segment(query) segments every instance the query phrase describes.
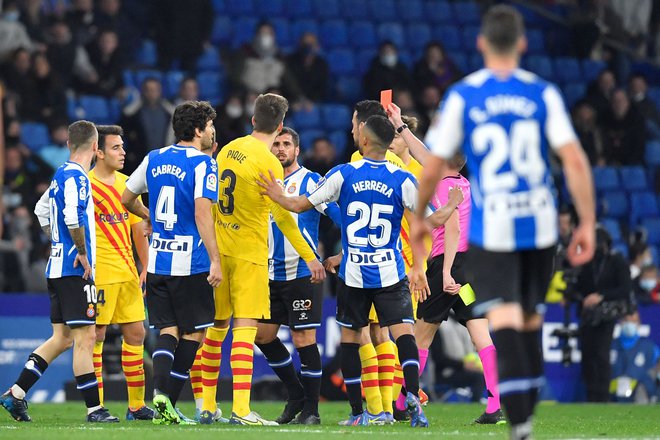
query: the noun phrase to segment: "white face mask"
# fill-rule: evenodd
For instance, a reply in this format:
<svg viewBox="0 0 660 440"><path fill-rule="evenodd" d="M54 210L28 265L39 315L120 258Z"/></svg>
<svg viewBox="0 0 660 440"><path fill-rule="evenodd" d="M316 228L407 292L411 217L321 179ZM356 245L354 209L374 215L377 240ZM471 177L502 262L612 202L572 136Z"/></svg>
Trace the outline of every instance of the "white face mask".
<svg viewBox="0 0 660 440"><path fill-rule="evenodd" d="M653 264L653 260L651 256L648 256L644 258L642 262L642 267L648 266Z"/></svg>
<svg viewBox="0 0 660 440"><path fill-rule="evenodd" d="M632 322L624 322L621 326L621 334L625 337L630 338L634 337L638 335L638 326L636 323Z"/></svg>
<svg viewBox="0 0 660 440"><path fill-rule="evenodd" d="M253 116L255 107L254 103L246 103L245 106L244 110L246 115L249 116Z"/></svg>
<svg viewBox="0 0 660 440"><path fill-rule="evenodd" d="M243 113L243 109L240 105L236 104L229 104L231 105L227 105L225 109L228 116L233 119L239 118Z"/></svg>
<svg viewBox="0 0 660 440"><path fill-rule="evenodd" d="M275 39L273 35L269 34L261 34L259 38L259 42L260 46L264 49L269 50L273 48L275 44Z"/></svg>
<svg viewBox="0 0 660 440"><path fill-rule="evenodd" d="M657 283L656 279L650 278L644 278L639 280L639 284L642 289L648 292L650 292L656 287Z"/></svg>
<svg viewBox="0 0 660 440"><path fill-rule="evenodd" d="M389 67L395 67L398 61L398 58L396 54L385 54L380 57L381 63L386 66Z"/></svg>

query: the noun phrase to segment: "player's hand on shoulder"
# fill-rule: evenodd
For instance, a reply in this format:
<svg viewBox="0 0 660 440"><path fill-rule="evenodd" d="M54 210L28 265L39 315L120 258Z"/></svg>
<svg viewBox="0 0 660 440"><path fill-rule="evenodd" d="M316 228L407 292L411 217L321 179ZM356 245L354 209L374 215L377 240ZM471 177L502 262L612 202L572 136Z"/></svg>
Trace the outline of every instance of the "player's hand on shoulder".
<svg viewBox="0 0 660 440"><path fill-rule="evenodd" d="M78 263L79 264L83 267L84 271L82 278L86 280L90 278L92 274L92 270L91 266L87 257L87 255L83 255L77 254L76 258L74 259L73 266L74 268L78 267Z"/></svg>
<svg viewBox="0 0 660 440"><path fill-rule="evenodd" d="M275 176L272 170L269 170L269 176L266 176L262 173L260 173L260 180L257 180L257 184L262 188L261 194L267 196L275 201L280 197L284 195L284 192L282 184Z"/></svg>
<svg viewBox="0 0 660 440"><path fill-rule="evenodd" d="M209 273L207 280L209 284L213 287L218 287L222 280L222 273L221 269L220 262L211 262Z"/></svg>
<svg viewBox="0 0 660 440"><path fill-rule="evenodd" d="M311 277L311 282L314 284L320 283L324 280L326 276L324 267L319 260L316 259L311 261L307 262L307 265L312 274Z"/></svg>
<svg viewBox="0 0 660 440"><path fill-rule="evenodd" d="M430 289L426 275L423 269L418 269L417 267L413 266L408 274L409 283L409 287L414 296L416 300L420 302L424 302L430 295Z"/></svg>
<svg viewBox="0 0 660 440"><path fill-rule="evenodd" d="M341 252L339 254L331 256L325 259L323 263L324 268L329 272L333 274L336 274L336 268L340 266L342 257L342 256Z"/></svg>

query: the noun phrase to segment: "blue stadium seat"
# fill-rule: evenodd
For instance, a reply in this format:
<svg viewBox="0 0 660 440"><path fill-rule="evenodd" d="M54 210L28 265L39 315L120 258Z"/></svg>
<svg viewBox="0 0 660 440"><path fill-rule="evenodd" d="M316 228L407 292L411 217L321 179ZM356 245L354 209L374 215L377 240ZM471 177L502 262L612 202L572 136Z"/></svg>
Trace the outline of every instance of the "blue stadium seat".
<svg viewBox="0 0 660 440"><path fill-rule="evenodd" d="M279 47L283 49L288 48L298 43L298 41L293 39L292 36L290 26L290 20L283 18L274 18L269 21L273 26L275 30L276 38L277 43Z"/></svg>
<svg viewBox="0 0 660 440"><path fill-rule="evenodd" d="M291 36L294 43L297 43L304 33L313 33L317 35L319 34L319 29L318 24L315 20L309 19L303 19L295 21L290 27L291 31Z"/></svg>
<svg viewBox="0 0 660 440"><path fill-rule="evenodd" d="M613 242L612 249L614 251L619 253L620 254L627 260L629 256L629 249L626 243L624 242Z"/></svg>
<svg viewBox="0 0 660 440"><path fill-rule="evenodd" d="M342 158L346 150L348 143L348 136L347 131L343 130L338 130L331 132L328 136L331 142L335 147L338 157Z"/></svg>
<svg viewBox="0 0 660 440"><path fill-rule="evenodd" d="M134 72L134 78L135 84L138 89L141 88L143 82L148 78L153 78L157 80L162 83L163 75L161 71L155 70L145 69L141 69Z"/></svg>
<svg viewBox="0 0 660 440"><path fill-rule="evenodd" d="M604 191L621 190L621 182L616 167L594 167L593 170L593 175L595 187L598 192Z"/></svg>
<svg viewBox="0 0 660 440"><path fill-rule="evenodd" d="M329 52L327 56L327 61L329 65L331 73L339 75L351 74L356 72L356 62L352 51L345 49L334 49Z"/></svg>
<svg viewBox="0 0 660 440"><path fill-rule="evenodd" d="M469 57L469 72L473 72L482 69L484 66L483 58L481 54L477 53L472 53Z"/></svg>
<svg viewBox="0 0 660 440"><path fill-rule="evenodd" d="M354 48L376 48L378 44L375 27L370 21L356 21L351 24L349 29L350 43Z"/></svg>
<svg viewBox="0 0 660 440"><path fill-rule="evenodd" d="M646 144L645 159L645 164L652 166L660 166L660 141L656 140L657 141L651 141Z"/></svg>
<svg viewBox="0 0 660 440"><path fill-rule="evenodd" d="M532 54L546 54L545 43L545 38L543 32L539 30L535 29L531 29L527 31L526 35L528 42L528 46L527 53Z"/></svg>
<svg viewBox="0 0 660 440"><path fill-rule="evenodd" d="M425 3L425 17L430 20L434 24L441 24L454 23L454 15L449 3L443 0L427 0Z"/></svg>
<svg viewBox="0 0 660 440"><path fill-rule="evenodd" d="M621 219L628 216L629 213L628 208L628 199L626 193L623 191L615 191L611 192L607 192L602 195L600 199L600 203L603 209L604 215Z"/></svg>
<svg viewBox="0 0 660 440"><path fill-rule="evenodd" d="M644 192L638 192L630 194L630 224L635 225L645 218L660 216L660 210L657 199L654 193L649 191Z"/></svg>
<svg viewBox="0 0 660 440"><path fill-rule="evenodd" d="M250 16L254 16L255 12L254 5L252 0L225 0L226 13L235 18L238 17Z"/></svg>
<svg viewBox="0 0 660 440"><path fill-rule="evenodd" d="M212 46L210 46L206 48L205 47L204 51L197 60L196 66L198 71L217 71L222 68L220 59L220 55L217 49Z"/></svg>
<svg viewBox="0 0 660 440"><path fill-rule="evenodd" d="M129 69L126 69L122 71L122 78L125 87L132 87L137 88L137 85L134 78L133 71Z"/></svg>
<svg viewBox="0 0 660 440"><path fill-rule="evenodd" d="M373 60L377 55L377 49L363 49L356 52L356 66L357 72L362 76L367 72Z"/></svg>
<svg viewBox="0 0 660 440"><path fill-rule="evenodd" d="M586 59L581 60L581 65L584 79L588 82L594 81L598 76L602 70L604 70L607 66L604 61L601 61Z"/></svg>
<svg viewBox="0 0 660 440"><path fill-rule="evenodd" d="M287 14L289 18L300 19L308 18L312 17L314 9L313 10L312 0L296 0L296 2L285 8L285 14Z"/></svg>
<svg viewBox="0 0 660 440"><path fill-rule="evenodd" d="M183 80L185 76L182 71L175 70L171 70L166 73L163 80L163 88L165 96L169 98L173 98L177 95L180 85Z"/></svg>
<svg viewBox="0 0 660 440"><path fill-rule="evenodd" d="M455 20L459 23L465 25L479 25L481 18L481 13L479 7L476 2L468 1L460 1L452 3Z"/></svg>
<svg viewBox="0 0 660 440"><path fill-rule="evenodd" d="M370 15L368 2L364 1L346 0L341 0L342 15L347 19L354 20L363 20L372 21L372 17Z"/></svg>
<svg viewBox="0 0 660 440"><path fill-rule="evenodd" d="M393 42L397 47L399 51L404 50L406 46L405 33L402 25L398 23L394 22L387 22L379 25L377 29L377 35L380 43L388 40Z"/></svg>
<svg viewBox="0 0 660 440"><path fill-rule="evenodd" d="M618 242L622 241L622 235L620 225L617 219L610 218L602 218L598 221L609 233L611 237L613 242Z"/></svg>
<svg viewBox="0 0 660 440"><path fill-rule="evenodd" d="M537 55L532 55L524 59L524 63L527 69L543 78L543 79L553 81L554 75L552 64L550 60L547 56Z"/></svg>
<svg viewBox="0 0 660 440"><path fill-rule="evenodd" d="M314 129L318 129L322 127L321 120L321 112L318 105L313 107L309 111L305 110L299 110L293 114L293 124L297 130Z"/></svg>
<svg viewBox="0 0 660 440"><path fill-rule="evenodd" d="M21 131L20 138L21 142L31 150L36 152L43 147L50 144L50 137L48 128L46 124L34 122L25 122L21 124Z"/></svg>
<svg viewBox="0 0 660 440"><path fill-rule="evenodd" d="M99 124L105 124L115 122L110 120L110 111L108 103L104 97L92 95L83 95L79 97L78 103L83 115L83 118Z"/></svg>
<svg viewBox="0 0 660 440"><path fill-rule="evenodd" d="M369 9L371 16L372 20L375 20L379 22L383 22L394 21L399 19L395 6L394 0L369 0Z"/></svg>
<svg viewBox="0 0 660 440"><path fill-rule="evenodd" d="M432 38L430 25L422 24L417 24L413 23L406 26L408 47L413 50L419 50L424 48L428 42L430 42Z"/></svg>
<svg viewBox="0 0 660 440"><path fill-rule="evenodd" d="M325 134L323 131L315 129L303 129L299 131L300 139L300 146L302 151L305 151L311 148L315 139L324 136Z"/></svg>
<svg viewBox="0 0 660 440"><path fill-rule="evenodd" d="M284 11L285 9L283 0L255 0L254 5L256 14L265 19L271 20L276 17L280 17L284 16Z"/></svg>
<svg viewBox="0 0 660 440"><path fill-rule="evenodd" d="M337 104L327 104L319 106L321 107L322 126L325 130L344 130L351 126L352 114L351 108L345 105Z"/></svg>
<svg viewBox="0 0 660 440"><path fill-rule="evenodd" d="M433 29L433 38L439 40L444 46L447 51L460 51L462 48L461 39L461 35L458 28L453 26L439 26Z"/></svg>
<svg viewBox="0 0 660 440"><path fill-rule="evenodd" d="M411 23L417 23L425 20L424 10L424 6L422 0L408 0L404 1L398 1L398 17L402 17L404 21Z"/></svg>
<svg viewBox="0 0 660 440"><path fill-rule="evenodd" d="M564 57L560 57L554 59L554 65L556 77L563 83L572 82L577 82L583 80L579 61L574 58Z"/></svg>
<svg viewBox="0 0 660 440"><path fill-rule="evenodd" d="M660 265L660 247L658 246L649 246L649 249L653 262L656 266L656 267Z"/></svg>
<svg viewBox="0 0 660 440"><path fill-rule="evenodd" d="M234 25L233 30L232 42L231 44L233 48L239 48L244 44L249 42L253 39L259 20L252 16L239 17L233 21Z"/></svg>
<svg viewBox="0 0 660 440"><path fill-rule="evenodd" d="M468 59L465 53L458 52L451 52L447 54L461 72L466 73L470 70L469 65Z"/></svg>
<svg viewBox="0 0 660 440"><path fill-rule="evenodd" d="M350 103L351 105L359 100L363 96L363 92L361 82L361 78L349 74L347 75L339 75L335 84L335 91L337 98L343 102Z"/></svg>
<svg viewBox="0 0 660 440"><path fill-rule="evenodd" d="M571 108L574 104L585 96L586 92L586 85L583 83L569 83L564 86L563 89L564 96L568 107Z"/></svg>
<svg viewBox="0 0 660 440"><path fill-rule="evenodd" d="M326 48L329 49L345 47L348 43L348 30L345 21L341 20L330 20L322 23L320 29L319 34L321 45Z"/></svg>
<svg viewBox="0 0 660 440"><path fill-rule="evenodd" d="M217 15L214 19L211 36L211 42L216 45L225 44L231 41L232 34L232 23L231 19L227 16L223 16Z"/></svg>
<svg viewBox="0 0 660 440"><path fill-rule="evenodd" d="M338 0L313 0L314 8L314 16L320 20L324 20L337 18L341 17L341 6Z"/></svg>
<svg viewBox="0 0 660 440"><path fill-rule="evenodd" d="M226 12L226 9L225 0L212 0L212 4L214 12L217 14L222 14Z"/></svg>
<svg viewBox="0 0 660 440"><path fill-rule="evenodd" d="M146 67L151 67L156 65L158 56L157 55L157 49L156 45L154 41L147 39L143 39L136 53L136 62L140 65Z"/></svg>
<svg viewBox="0 0 660 440"><path fill-rule="evenodd" d="M642 220L642 226L646 229L648 233L647 240L649 244L656 245L660 245L660 216L655 218L650 218Z"/></svg>
<svg viewBox="0 0 660 440"><path fill-rule="evenodd" d="M648 189L648 182L645 170L640 166L626 166L620 168L621 181L623 188L629 191L644 191Z"/></svg>
<svg viewBox="0 0 660 440"><path fill-rule="evenodd" d="M120 101L116 98L110 98L107 100L109 112L109 118L113 123L119 121L121 117L122 111L122 106Z"/></svg>
<svg viewBox="0 0 660 440"><path fill-rule="evenodd" d="M660 87L650 87L648 91L648 95L651 100L654 101L656 108L660 109Z"/></svg>
<svg viewBox="0 0 660 440"><path fill-rule="evenodd" d="M471 51L476 51L476 41L480 30L479 27L473 26L467 26L462 28L462 44L464 49Z"/></svg>
<svg viewBox="0 0 660 440"><path fill-rule="evenodd" d="M210 101L214 106L221 102L224 96L223 77L219 72L200 72L197 76L197 80L199 84L200 96L201 99Z"/></svg>

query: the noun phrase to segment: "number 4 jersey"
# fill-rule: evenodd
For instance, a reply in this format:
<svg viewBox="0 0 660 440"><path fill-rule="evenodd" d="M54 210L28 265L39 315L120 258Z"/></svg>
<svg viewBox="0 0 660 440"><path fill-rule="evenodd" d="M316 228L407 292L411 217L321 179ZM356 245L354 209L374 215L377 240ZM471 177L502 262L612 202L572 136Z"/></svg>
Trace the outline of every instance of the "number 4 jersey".
<svg viewBox="0 0 660 440"><path fill-rule="evenodd" d="M325 178L320 181L317 189L308 196L308 200L314 205L336 201L339 205L341 214L343 259L341 265L339 275L348 286L360 288L379 288L391 286L404 278L406 274L401 252L400 234L401 222L405 208L414 211L417 197L417 184L414 175L385 161L375 161L368 158L359 161L337 166L328 172Z"/></svg>
<svg viewBox="0 0 660 440"><path fill-rule="evenodd" d="M499 252L547 248L557 242L557 210L548 157L548 145L555 150L577 139L561 97L555 86L526 71L517 69L502 78L486 68L470 75L450 89L437 117L426 135L426 143L437 156L448 159L462 146L470 175L473 205L470 226L470 242L487 250Z"/></svg>
<svg viewBox="0 0 660 440"><path fill-rule="evenodd" d="M149 252L148 272L161 275L184 276L206 272L210 270L210 260L200 237L195 220L195 199L203 197L215 202L217 198L217 166L215 161L209 156L192 147L173 145L150 152L126 183L126 187L135 194L149 193L149 210L153 231Z"/></svg>

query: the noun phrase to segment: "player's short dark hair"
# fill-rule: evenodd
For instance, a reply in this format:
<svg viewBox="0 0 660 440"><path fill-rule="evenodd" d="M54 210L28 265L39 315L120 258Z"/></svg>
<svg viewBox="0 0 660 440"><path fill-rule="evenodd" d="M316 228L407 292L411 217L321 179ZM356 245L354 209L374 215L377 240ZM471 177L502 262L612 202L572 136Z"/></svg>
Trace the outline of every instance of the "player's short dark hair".
<svg viewBox="0 0 660 440"><path fill-rule="evenodd" d="M123 136L123 130L121 126L115 125L98 125L96 126L99 138L98 141L98 146L99 150L104 151L105 149L105 136L112 135Z"/></svg>
<svg viewBox="0 0 660 440"><path fill-rule="evenodd" d="M375 115L370 117L369 117L365 123L365 127L376 137L371 139L382 148L387 148L393 141L395 134L395 128L388 118L380 115Z"/></svg>
<svg viewBox="0 0 660 440"><path fill-rule="evenodd" d="M254 129L256 132L269 134L275 132L282 121L289 107L288 100L283 96L271 93L259 95L255 100L254 119Z"/></svg>
<svg viewBox="0 0 660 440"><path fill-rule="evenodd" d="M281 136L287 134L291 136L294 146L299 147L300 143L300 137L299 135L293 128L284 126L282 129L278 134L278 136Z"/></svg>
<svg viewBox="0 0 660 440"><path fill-rule="evenodd" d="M403 123L407 125L411 132L415 133L418 127L419 123L419 122L418 118L414 117L415 116L402 115L401 118Z"/></svg>
<svg viewBox="0 0 660 440"><path fill-rule="evenodd" d="M68 130L68 137L70 148L74 151L80 149L86 149L90 148L92 144L98 140L98 133L95 124L89 121L83 120L79 120L69 125Z"/></svg>
<svg viewBox="0 0 660 440"><path fill-rule="evenodd" d="M213 121L216 117L216 113L214 109L208 101L186 101L175 108L172 123L176 141L192 141L195 136L195 129L205 130L208 120Z"/></svg>
<svg viewBox="0 0 660 440"><path fill-rule="evenodd" d="M387 115L383 107L379 101L371 100L362 100L355 104L354 109L356 113L357 120L358 124L362 122L366 122L371 116L377 115L387 117Z"/></svg>
<svg viewBox="0 0 660 440"><path fill-rule="evenodd" d="M501 4L492 7L486 12L482 18L481 28L480 32L488 42L491 48L497 53L508 53L514 50L518 41L525 34L525 29L522 15L513 7Z"/></svg>

